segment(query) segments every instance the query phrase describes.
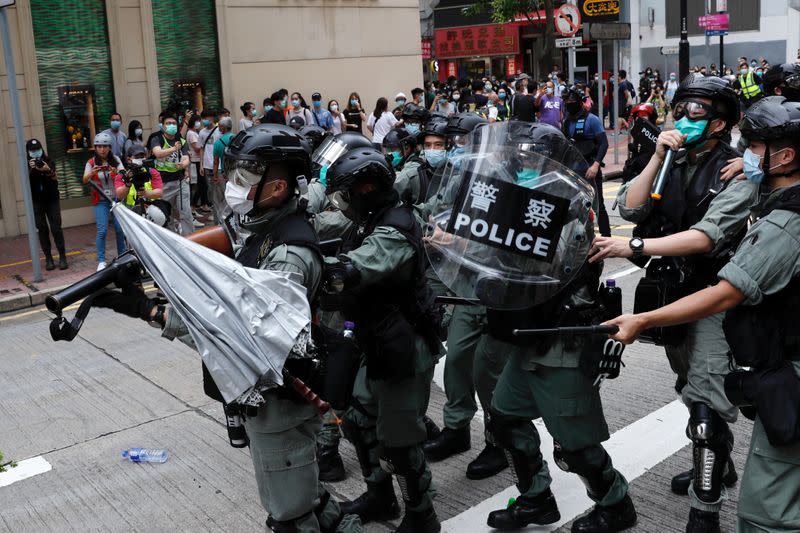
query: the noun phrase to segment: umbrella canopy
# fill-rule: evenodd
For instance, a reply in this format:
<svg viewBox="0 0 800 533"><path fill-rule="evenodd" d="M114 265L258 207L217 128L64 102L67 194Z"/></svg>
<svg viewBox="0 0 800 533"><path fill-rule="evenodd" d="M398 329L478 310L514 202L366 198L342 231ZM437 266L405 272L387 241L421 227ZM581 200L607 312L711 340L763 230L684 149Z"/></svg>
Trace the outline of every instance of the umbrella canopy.
<svg viewBox="0 0 800 533"><path fill-rule="evenodd" d="M305 288L296 274L247 268L228 257L190 241L157 225L134 213L118 203L113 210L129 244L145 268L152 276L176 313L186 325L204 362L225 400L231 402L255 386L258 381L282 384L282 371L286 358L300 335L310 324L310 309Z"/></svg>

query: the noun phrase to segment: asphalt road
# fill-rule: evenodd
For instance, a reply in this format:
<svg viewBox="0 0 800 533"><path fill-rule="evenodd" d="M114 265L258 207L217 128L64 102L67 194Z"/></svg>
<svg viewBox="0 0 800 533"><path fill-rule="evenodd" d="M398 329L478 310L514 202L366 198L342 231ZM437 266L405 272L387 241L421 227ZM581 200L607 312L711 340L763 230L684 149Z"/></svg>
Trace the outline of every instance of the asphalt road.
<svg viewBox="0 0 800 533"><path fill-rule="evenodd" d="M0 316L0 452L20 463L17 478L30 471L31 477L16 481L0 476L0 531L143 531L218 531L231 532L262 531L266 513L260 506L248 451L229 447L219 405L203 396L199 356L180 343L167 341L145 323L94 309L74 343L53 343L48 332L49 315L42 307ZM690 449L685 435L686 409L675 399L674 378L661 348L635 343L624 352L625 367L619 378L602 386L605 411L612 437L608 444L612 458L631 482L631 491L640 519L633 531L674 532L684 531L689 500L669 493L670 476L690 466ZM505 505L509 495L515 495L509 470L489 480L468 481L464 474L467 465L483 447L483 427L479 416L472 423L472 451L431 465L438 494L435 503L445 531L464 533L486 531L486 511ZM591 505L577 477L561 473L550 459L555 494L567 524ZM328 486L337 499L356 497L364 489L352 447L342 444L348 479ZM624 310L631 311L635 285L642 271L633 271L627 261L613 260L606 263L604 277L616 277L624 295ZM120 458L120 451L130 447L166 448L171 456L165 464L134 464ZM741 473L752 424L743 419L733 427L736 438L733 457ZM732 532L738 491L735 486L723 508L722 530ZM441 424L444 393L435 383L428 415ZM631 227L613 215L614 234L627 240ZM609 209L619 184L612 182L605 185ZM390 531L392 524L370 524L368 531ZM548 436L543 432L545 458L552 457ZM435 381L441 385L441 367Z"/></svg>

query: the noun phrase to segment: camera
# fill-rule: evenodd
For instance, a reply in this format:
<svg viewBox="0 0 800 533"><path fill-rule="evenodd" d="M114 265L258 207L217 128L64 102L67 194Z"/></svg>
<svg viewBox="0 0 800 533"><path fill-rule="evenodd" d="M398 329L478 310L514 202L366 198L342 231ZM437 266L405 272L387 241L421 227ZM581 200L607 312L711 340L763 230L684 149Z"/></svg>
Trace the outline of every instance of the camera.
<svg viewBox="0 0 800 533"><path fill-rule="evenodd" d="M128 186L132 186L137 190L143 188L146 182L150 180L149 168L154 168L155 164L155 160L151 158L141 160L141 163L128 163L127 167L127 171L123 177L123 182Z"/></svg>
<svg viewBox="0 0 800 533"><path fill-rule="evenodd" d="M44 165L44 161L40 158L34 158L33 160L36 168L42 168Z"/></svg>

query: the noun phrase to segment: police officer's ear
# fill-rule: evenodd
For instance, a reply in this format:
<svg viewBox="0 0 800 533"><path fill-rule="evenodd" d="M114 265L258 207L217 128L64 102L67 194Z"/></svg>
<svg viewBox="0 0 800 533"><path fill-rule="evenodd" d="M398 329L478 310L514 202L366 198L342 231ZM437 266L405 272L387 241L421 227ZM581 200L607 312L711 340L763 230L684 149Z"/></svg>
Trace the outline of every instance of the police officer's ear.
<svg viewBox="0 0 800 533"><path fill-rule="evenodd" d="M727 125L726 121L722 118L714 118L710 123L708 129L708 134L709 136L716 133L721 133L725 129Z"/></svg>

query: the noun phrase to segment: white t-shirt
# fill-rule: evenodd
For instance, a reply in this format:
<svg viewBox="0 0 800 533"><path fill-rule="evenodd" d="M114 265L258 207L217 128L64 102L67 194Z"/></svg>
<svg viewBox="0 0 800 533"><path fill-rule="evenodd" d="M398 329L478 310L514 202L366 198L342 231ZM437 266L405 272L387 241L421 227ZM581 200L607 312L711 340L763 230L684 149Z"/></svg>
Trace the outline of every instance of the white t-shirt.
<svg viewBox="0 0 800 533"><path fill-rule="evenodd" d="M333 124L333 134L339 134L346 130L346 121L342 112L337 117L332 114Z"/></svg>
<svg viewBox="0 0 800 533"><path fill-rule="evenodd" d="M394 126L398 122L393 113L386 110L376 122L375 119L374 114L371 114L370 119L373 123L373 143L382 143L383 140L386 134L390 132Z"/></svg>
<svg viewBox="0 0 800 533"><path fill-rule="evenodd" d="M253 126L253 121L244 117L240 119L239 128L241 130L245 130Z"/></svg>
<svg viewBox="0 0 800 533"><path fill-rule="evenodd" d="M199 143L199 133L193 129L189 129L186 136L187 142L189 146L188 152L189 152L190 163L196 163L200 161L200 153L196 152L193 147L193 143Z"/></svg>
<svg viewBox="0 0 800 533"><path fill-rule="evenodd" d="M439 112L443 113L448 117L456 113L456 107L453 103L446 100L440 100L437 105Z"/></svg>
<svg viewBox="0 0 800 533"><path fill-rule="evenodd" d="M220 138L221 134L218 128L211 128L213 129L204 128L199 133L199 141L203 149L203 168L211 170L213 169L213 148L214 142ZM212 131L214 132L212 138L205 143Z"/></svg>
<svg viewBox="0 0 800 533"><path fill-rule="evenodd" d="M496 120L498 116L498 108L495 106L487 106L488 114L488 119L492 120Z"/></svg>

